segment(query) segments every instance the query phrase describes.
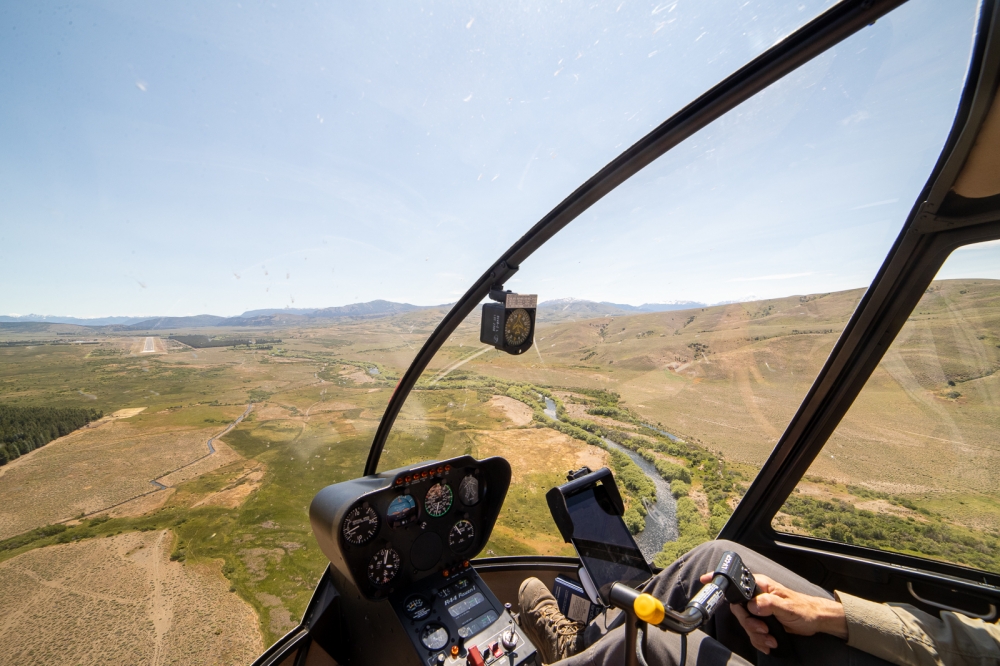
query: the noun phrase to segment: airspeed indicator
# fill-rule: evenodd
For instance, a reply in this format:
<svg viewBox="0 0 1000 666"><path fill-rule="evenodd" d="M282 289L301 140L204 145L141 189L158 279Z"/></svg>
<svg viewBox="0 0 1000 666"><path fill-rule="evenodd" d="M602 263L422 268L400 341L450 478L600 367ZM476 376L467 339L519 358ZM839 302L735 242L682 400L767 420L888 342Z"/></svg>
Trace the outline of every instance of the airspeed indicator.
<svg viewBox="0 0 1000 666"><path fill-rule="evenodd" d="M428 490L425 497L424 507L428 515L434 518L438 518L444 516L451 508L453 501L453 492L450 486L442 481L431 486Z"/></svg>

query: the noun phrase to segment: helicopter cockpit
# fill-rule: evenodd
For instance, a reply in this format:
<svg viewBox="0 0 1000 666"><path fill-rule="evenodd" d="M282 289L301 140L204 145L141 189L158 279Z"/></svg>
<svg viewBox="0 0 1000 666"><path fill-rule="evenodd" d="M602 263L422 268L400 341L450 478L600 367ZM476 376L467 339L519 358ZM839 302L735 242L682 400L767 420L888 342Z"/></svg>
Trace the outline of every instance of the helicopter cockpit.
<svg viewBox="0 0 1000 666"><path fill-rule="evenodd" d="M329 564L300 625L265 652L255 664L539 664L536 647L511 615L521 580L535 575L553 589L559 582L595 588L547 493L567 483L567 470L602 470L613 478L616 511L651 573L700 542L717 537L752 547L811 580L880 601L903 600L928 610L957 609L992 622L1000 605L1000 570L982 553L998 541L992 526L983 533L989 543L941 550L927 531L939 515L899 499L893 488L912 488L920 472L901 454L899 483L859 489L846 467L860 475L883 464L870 456L876 432L880 447L904 426L890 419L880 372L916 393L924 379L896 342L934 335L911 331L917 315L932 318L956 312L954 302L935 310L932 299L973 294L982 283L943 284L956 260L980 251L975 277L995 282L989 263L1000 235L1000 101L1000 21L997 2L981 3L966 84L939 155L927 157L930 178L901 204L910 208L903 225L868 216L900 201L869 192L847 172L825 173L822 160L855 140L858 165L874 158L861 148L883 140L873 151L906 149L908 138L852 134L862 117L848 114L817 144L808 143L808 120L821 116L828 101L815 88L835 65L809 70L827 51L849 44L859 58L865 33L906 2L844 0L787 36L634 143L547 214L483 272L435 327L398 383L379 423L362 476L321 489L309 509L314 535ZM570 301L545 304L545 284L574 269L581 285L620 280L666 284L675 277L671 258L685 254L737 264L760 283L827 272L837 265L868 260L850 242L880 224L891 232L871 269L868 290L806 294L766 305L686 303L649 311L638 328L615 323L622 310L577 312ZM663 205L665 183L720 190L707 221L683 225L701 212ZM722 377L736 386L746 405L739 420L720 417L733 395L704 391L694 409L667 421L654 416ZM938 392L913 398L923 409L914 419L954 413L966 391L942 372ZM751 217L759 237L793 239L774 254L746 256L729 223L739 215ZM719 149L760 163L748 188L729 186ZM969 319L957 347L984 349L993 319ZM789 143L781 158L770 161L756 153L755 132L779 134ZM984 369L957 380L991 382L995 376L995 349L975 356ZM987 441L972 438L967 412L947 425L975 450L987 450ZM824 233L803 232L799 217L829 204ZM601 263L601 257L615 246L632 247L619 277ZM607 237L608 209L627 202L634 229L621 225ZM754 187L780 178L789 202L764 201ZM543 246L558 233L575 234L572 259ZM675 336L685 342L668 356L642 345ZM915 426L906 435L952 442L959 436ZM683 226L668 242L657 231L664 216ZM787 373L790 393L771 392L770 374ZM836 321L824 308L839 297L848 314ZM734 444L723 452L709 433L730 432ZM802 254L792 274L772 266ZM792 196L806 181L804 170L815 185L808 196ZM607 601L608 594L592 589L585 594L592 602ZM834 195L814 182L840 179ZM838 523L822 516L819 510L851 515ZM884 102L870 80L862 93ZM743 452L767 444L759 460ZM807 103L795 101L807 91L820 96Z"/></svg>

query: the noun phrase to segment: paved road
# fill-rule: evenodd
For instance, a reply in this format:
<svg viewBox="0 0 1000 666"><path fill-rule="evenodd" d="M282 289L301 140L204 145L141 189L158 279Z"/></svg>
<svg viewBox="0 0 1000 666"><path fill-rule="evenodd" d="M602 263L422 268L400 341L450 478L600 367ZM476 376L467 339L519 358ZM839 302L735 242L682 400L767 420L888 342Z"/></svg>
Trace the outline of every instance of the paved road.
<svg viewBox="0 0 1000 666"><path fill-rule="evenodd" d="M150 353L155 352L155 346L153 337L146 337L145 340L144 347L141 353Z"/></svg>

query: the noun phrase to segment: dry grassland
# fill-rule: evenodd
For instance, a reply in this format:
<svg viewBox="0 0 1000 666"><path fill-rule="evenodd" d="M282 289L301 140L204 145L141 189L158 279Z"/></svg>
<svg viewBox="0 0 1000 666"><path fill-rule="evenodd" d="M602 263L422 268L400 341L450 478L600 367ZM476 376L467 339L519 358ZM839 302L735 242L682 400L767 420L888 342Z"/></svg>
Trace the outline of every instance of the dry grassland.
<svg viewBox="0 0 1000 666"><path fill-rule="evenodd" d="M529 406L522 402L518 401L506 396L501 396L493 395L488 402L489 406L500 413L505 417L515 426L524 426L530 424L533 418L533 414Z"/></svg>
<svg viewBox="0 0 1000 666"><path fill-rule="evenodd" d="M14 664L150 664L154 665L247 664L264 649L253 610L228 590L228 584L216 565L190 566L168 560L173 536L167 531L128 534L33 550L0 564L0 662Z"/></svg>
<svg viewBox="0 0 1000 666"><path fill-rule="evenodd" d="M537 473L560 473L585 466L595 469L605 466L607 457L606 451L579 441L557 431L547 428L534 428L499 431L481 431L473 434L476 458L499 456L507 459L512 469L512 483L523 483L529 475Z"/></svg>
<svg viewBox="0 0 1000 666"><path fill-rule="evenodd" d="M10 537L40 526L61 521L107 508L156 489L149 481L207 454L206 442L217 430L171 427L139 428L125 421L114 421L96 429L85 429L40 448L18 465L11 465L0 478L0 539Z"/></svg>
<svg viewBox="0 0 1000 666"><path fill-rule="evenodd" d="M201 506L219 506L232 509L243 503L249 495L259 488L266 472L265 466L261 463L257 463L246 470L221 490L211 494L191 505L191 509Z"/></svg>

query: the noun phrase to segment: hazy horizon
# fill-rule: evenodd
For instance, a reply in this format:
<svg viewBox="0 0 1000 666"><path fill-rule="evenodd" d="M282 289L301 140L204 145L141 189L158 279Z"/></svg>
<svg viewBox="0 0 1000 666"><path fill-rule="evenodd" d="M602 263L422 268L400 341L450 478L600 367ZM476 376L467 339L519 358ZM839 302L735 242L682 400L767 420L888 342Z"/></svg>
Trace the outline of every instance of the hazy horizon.
<svg viewBox="0 0 1000 666"><path fill-rule="evenodd" d="M256 308L233 314L219 314L215 312L197 312L167 315L159 314L112 314L85 316L32 312L24 314L8 313L0 315L0 317L27 317L70 318L82 320L101 319L142 319L170 317L216 316L226 318L236 318L248 313L262 310L297 311L315 311L381 301L429 309L439 307L444 308L453 306L455 302L445 303L423 304L399 302L383 298L377 298L369 301L320 306L304 306L277 308ZM792 293L762 297L748 295L742 298L713 302L707 302L681 299L668 301L632 303L568 296L545 298L539 294L539 306L555 302L567 301L638 308L644 306L671 305L689 305L693 308L781 299L797 296L808 296L818 292L796 292ZM936 276L934 280L971 279L1000 280L1000 276L983 278L978 270L975 275L950 275L957 272L952 265L947 265L943 274ZM1000 241L992 241L963 249L967 251L981 251L991 262L1000 246ZM832 293L861 289L867 289L868 285L846 288ZM962 262L974 265L974 262Z"/></svg>

